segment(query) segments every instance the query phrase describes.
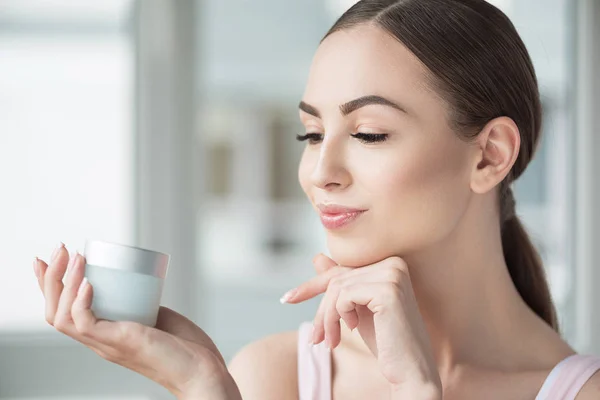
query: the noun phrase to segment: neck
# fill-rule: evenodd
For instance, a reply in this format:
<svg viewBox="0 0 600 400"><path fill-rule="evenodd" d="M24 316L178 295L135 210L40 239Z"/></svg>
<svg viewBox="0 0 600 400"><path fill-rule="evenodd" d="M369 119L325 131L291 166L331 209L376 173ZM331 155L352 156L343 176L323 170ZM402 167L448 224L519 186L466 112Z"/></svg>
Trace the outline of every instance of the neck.
<svg viewBox="0 0 600 400"><path fill-rule="evenodd" d="M485 217L480 214L471 216L466 215L456 230L441 243L436 244L426 251L417 254L401 255L408 264L419 308L426 325L442 380L457 366L463 364L486 366L507 366L508 353L515 351L511 338L518 337L526 329L539 325L539 319L524 302L515 287L509 274L503 255L499 223L495 214ZM342 337L344 342L367 353L368 349L357 331L352 332L342 323Z"/></svg>

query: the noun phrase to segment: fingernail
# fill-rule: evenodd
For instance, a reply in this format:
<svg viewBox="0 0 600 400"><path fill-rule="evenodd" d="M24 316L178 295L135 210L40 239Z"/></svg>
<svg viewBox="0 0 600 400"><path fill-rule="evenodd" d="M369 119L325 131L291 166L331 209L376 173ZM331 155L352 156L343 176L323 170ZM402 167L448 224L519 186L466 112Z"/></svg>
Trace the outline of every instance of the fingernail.
<svg viewBox="0 0 600 400"><path fill-rule="evenodd" d="M78 290L78 296L81 295L81 294L85 287L88 282L87 278L85 276L82 281Z"/></svg>
<svg viewBox="0 0 600 400"><path fill-rule="evenodd" d="M290 300L295 296L297 292L297 288L295 288L285 293L280 299L280 303L286 303Z"/></svg>
<svg viewBox="0 0 600 400"><path fill-rule="evenodd" d="M39 274L38 265L38 259L36 256L33 262L33 269L36 276L37 278Z"/></svg>
<svg viewBox="0 0 600 400"><path fill-rule="evenodd" d="M72 269L75 264L75 263L77 259L78 254L79 254L77 250L71 257L69 261L69 263L67 267L68 270Z"/></svg>
<svg viewBox="0 0 600 400"><path fill-rule="evenodd" d="M59 251L64 245L61 241L56 247L53 252L51 256L51 261L54 261L56 257L57 256Z"/></svg>

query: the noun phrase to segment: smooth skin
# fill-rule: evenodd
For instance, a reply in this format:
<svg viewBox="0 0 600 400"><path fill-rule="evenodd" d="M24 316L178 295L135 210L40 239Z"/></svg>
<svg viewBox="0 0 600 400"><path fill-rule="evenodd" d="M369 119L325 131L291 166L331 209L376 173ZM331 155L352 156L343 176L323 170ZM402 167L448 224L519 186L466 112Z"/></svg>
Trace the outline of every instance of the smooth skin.
<svg viewBox="0 0 600 400"><path fill-rule="evenodd" d="M311 204L332 203L368 210L350 225L326 233L331 258L320 254L313 261L318 276L298 286L286 300L295 304L324 293L314 320L314 343L326 340L333 348L333 400L384 399L533 399L553 366L575 351L522 301L511 280L502 254L497 189L514 164L520 145L518 128L510 118L500 117L488 122L474 141L466 143L451 130L448 107L429 85L427 71L413 54L379 28L365 25L332 34L318 47L302 100L313 108L299 111L306 133L316 133L306 145L299 168L299 181ZM220 354L206 333L175 312L162 307L157 330L132 323L97 321L89 309L93 292L88 283L77 297L77 289L83 277L83 259L80 255L62 286L68 255L63 248L49 268L41 259L34 268L46 300L48 323L112 361L134 370L162 384L179 398L266 400L298 399L296 330L269 336L244 347L226 368ZM344 115L339 106L368 95L384 96L403 108L369 104ZM587 383L576 399L589 400L600 397L600 375L596 374ZM387 134L385 141L370 143L352 134Z"/></svg>

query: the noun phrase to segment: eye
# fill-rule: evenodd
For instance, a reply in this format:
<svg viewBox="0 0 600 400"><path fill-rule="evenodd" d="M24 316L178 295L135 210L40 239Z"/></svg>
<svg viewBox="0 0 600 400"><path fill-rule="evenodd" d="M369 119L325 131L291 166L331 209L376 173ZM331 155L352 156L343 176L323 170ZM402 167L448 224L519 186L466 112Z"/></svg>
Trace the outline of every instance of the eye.
<svg viewBox="0 0 600 400"><path fill-rule="evenodd" d="M365 143L371 143L382 142L388 139L388 134L367 134L358 132L358 133L350 135L355 138L356 138L362 142Z"/></svg>
<svg viewBox="0 0 600 400"><path fill-rule="evenodd" d="M316 144L321 142L323 137L323 135L319 133L308 133L304 135L297 134L295 138L299 141L304 141L308 140L310 145L311 144Z"/></svg>
<svg viewBox="0 0 600 400"><path fill-rule="evenodd" d="M356 138L362 142L367 144L372 143L382 142L388 139L388 134L368 134L359 132L355 134L351 134L352 137ZM296 139L299 141L304 141L308 140L310 144L316 144L322 142L323 138L323 134L317 133L308 133L304 135L296 135Z"/></svg>

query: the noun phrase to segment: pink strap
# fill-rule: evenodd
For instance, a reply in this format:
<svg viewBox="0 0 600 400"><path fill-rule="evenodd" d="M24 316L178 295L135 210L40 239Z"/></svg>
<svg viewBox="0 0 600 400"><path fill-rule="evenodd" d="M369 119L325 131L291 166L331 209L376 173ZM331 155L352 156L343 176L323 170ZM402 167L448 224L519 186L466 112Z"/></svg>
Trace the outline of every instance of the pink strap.
<svg viewBox="0 0 600 400"><path fill-rule="evenodd" d="M300 326L298 333L298 374L299 400L331 400L331 354L323 342L315 346L308 342L312 336L312 323L308 322L303 322Z"/></svg>
<svg viewBox="0 0 600 400"><path fill-rule="evenodd" d="M566 358L554 367L544 383L536 399L537 400L574 400L581 389L594 373L600 370L600 358L594 356L574 354Z"/></svg>

